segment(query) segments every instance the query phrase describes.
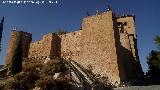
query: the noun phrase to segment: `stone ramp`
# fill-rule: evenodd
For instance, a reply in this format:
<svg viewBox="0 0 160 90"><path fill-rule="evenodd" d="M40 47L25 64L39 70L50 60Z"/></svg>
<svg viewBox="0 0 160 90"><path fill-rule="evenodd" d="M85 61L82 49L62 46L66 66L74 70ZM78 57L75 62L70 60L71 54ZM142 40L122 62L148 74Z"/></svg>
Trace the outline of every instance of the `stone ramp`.
<svg viewBox="0 0 160 90"><path fill-rule="evenodd" d="M70 69L71 73L72 78L73 77L77 77L83 87L81 88L84 88L80 90L94 90L94 81L91 81L94 79L92 79L87 75L89 74L85 74L87 73L83 70L85 69L83 68L78 65L76 65L78 64L71 60L66 60L67 64L71 70Z"/></svg>
<svg viewBox="0 0 160 90"><path fill-rule="evenodd" d="M67 61L68 67L69 65L70 70L71 74L70 72L71 75L70 75L72 78L73 79L77 82L80 82L78 83L77 83L77 87L81 88L79 89L81 90L85 90L86 86L86 82L84 77L83 76L73 64L69 61ZM77 79L78 79L78 80L77 81Z"/></svg>
<svg viewBox="0 0 160 90"><path fill-rule="evenodd" d="M70 77L76 82L72 82L70 83L75 84L75 86L79 88L80 90L84 90L83 83L84 82L80 75L79 76L79 72L77 72L77 70L70 62L66 61L67 67L68 67L70 72Z"/></svg>
<svg viewBox="0 0 160 90"><path fill-rule="evenodd" d="M92 72L88 72L86 69L86 68L83 67L83 66L76 62L72 60L71 61L75 66L79 68L80 71L84 74L85 74L85 75L88 80L89 82L90 80L90 84L94 84L96 81L97 83L97 81L94 74Z"/></svg>
<svg viewBox="0 0 160 90"><path fill-rule="evenodd" d="M94 80L90 77L89 76L84 69L85 68L83 68L78 65L77 64L76 62L72 61L70 61L75 68L77 68L77 69L84 77L88 83L92 85L92 84L95 82L91 80Z"/></svg>

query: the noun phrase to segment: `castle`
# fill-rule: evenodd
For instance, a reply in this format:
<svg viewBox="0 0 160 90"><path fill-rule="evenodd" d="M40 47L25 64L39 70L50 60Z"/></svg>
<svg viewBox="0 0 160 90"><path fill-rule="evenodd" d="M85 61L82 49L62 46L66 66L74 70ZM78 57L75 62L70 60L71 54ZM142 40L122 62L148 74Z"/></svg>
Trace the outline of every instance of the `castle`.
<svg viewBox="0 0 160 90"><path fill-rule="evenodd" d="M135 31L135 25L134 27L135 21L135 16L133 15L115 16L111 9L107 11L102 13L97 13L96 15L88 16L83 19L82 25L82 29L78 31L68 33L60 35L54 33L50 33L46 35L44 35L42 39L38 41L34 42L30 42L32 41L32 35L29 33L21 31L17 31L13 30L10 37L7 53L5 64L5 65L12 64L11 60L12 60L16 49L20 46L18 46L21 42L22 53L22 57L24 58L28 58L29 62L32 62L32 60L35 60L36 62L43 63L47 57L51 59L55 56L63 58L67 60L67 59L71 59L75 61L85 67L89 66L90 64L93 68L93 73L98 74L102 76L109 77L110 80L114 82L120 82L134 80L140 75L142 74L142 71L139 60L137 46L137 37ZM40 59L40 58L44 58L45 59Z"/></svg>

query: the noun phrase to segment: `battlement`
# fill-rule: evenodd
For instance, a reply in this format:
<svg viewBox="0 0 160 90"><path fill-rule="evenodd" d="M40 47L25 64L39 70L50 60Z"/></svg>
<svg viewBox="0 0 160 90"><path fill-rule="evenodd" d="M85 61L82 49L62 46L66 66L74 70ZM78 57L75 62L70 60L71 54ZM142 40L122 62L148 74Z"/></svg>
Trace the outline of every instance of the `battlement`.
<svg viewBox="0 0 160 90"><path fill-rule="evenodd" d="M110 9L109 11L103 12L97 12L96 14L87 16L82 19L84 19L96 17L102 16L106 14L111 14L112 12Z"/></svg>
<svg viewBox="0 0 160 90"><path fill-rule="evenodd" d="M10 31L13 33L21 33L31 35L33 34L27 32L15 30L14 29Z"/></svg>

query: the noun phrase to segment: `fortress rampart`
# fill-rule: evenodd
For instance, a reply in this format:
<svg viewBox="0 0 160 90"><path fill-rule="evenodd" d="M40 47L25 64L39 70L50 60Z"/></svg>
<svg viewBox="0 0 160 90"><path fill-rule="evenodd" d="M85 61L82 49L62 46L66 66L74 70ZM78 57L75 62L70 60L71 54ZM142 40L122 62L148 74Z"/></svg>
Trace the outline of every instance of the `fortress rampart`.
<svg viewBox="0 0 160 90"><path fill-rule="evenodd" d="M29 55L29 59L31 57L35 57L46 56L50 58L53 58L53 56L61 56L59 55L60 51L59 49L61 48L57 48L60 46L60 39L57 34L50 33L48 34L43 36L43 37L40 41L34 42L30 44Z"/></svg>
<svg viewBox="0 0 160 90"><path fill-rule="evenodd" d="M24 58L28 57L29 58L47 57L52 59L55 55L56 56L66 59L71 59L77 62L86 68L86 67L90 65L93 67L93 71L95 74L99 74L102 76L109 77L109 79L113 82L117 82L131 80L136 79L138 75L142 74L142 70L139 62L137 46L137 41L135 31L134 20L135 16L116 17L111 10L105 12L91 16L86 17L83 19L82 26L82 30L77 31L68 33L66 34L59 35L52 33L43 36L43 38L39 41L30 43L30 39L24 39L24 43L22 43L26 46L31 48L26 48L25 52L24 53ZM10 33L13 34L11 38L7 55L9 55L14 52L12 48L16 48L10 44L17 43L19 42L13 41L18 37L13 37L14 33ZM30 53L27 53L27 49L28 49ZM45 58L44 61L40 61L45 62ZM10 57L13 55L9 56ZM33 59L28 59L31 60Z"/></svg>
<svg viewBox="0 0 160 90"><path fill-rule="evenodd" d="M61 39L61 57L65 58L66 59L70 59L68 58L75 60L79 58L81 53L80 51L81 45L80 46L81 38L81 30L79 31L77 31L69 33L63 35L59 35Z"/></svg>

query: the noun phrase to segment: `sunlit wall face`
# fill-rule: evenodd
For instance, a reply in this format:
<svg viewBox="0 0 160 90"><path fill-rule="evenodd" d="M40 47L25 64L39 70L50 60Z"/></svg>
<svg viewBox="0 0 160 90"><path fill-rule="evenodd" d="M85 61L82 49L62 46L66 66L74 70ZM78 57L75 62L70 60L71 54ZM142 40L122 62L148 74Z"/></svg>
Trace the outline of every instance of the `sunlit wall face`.
<svg viewBox="0 0 160 90"><path fill-rule="evenodd" d="M154 36L160 34L159 29L159 25L160 17L159 19L160 13L160 6L158 5L160 2L159 0L153 0L155 1L147 0L91 0L50 0L43 2L43 0L39 0L39 4L38 4L38 0L32 0L37 3L27 3L23 4L24 0L22 0L23 2L18 4L10 3L3 3L3 2L8 0L1 0L0 3L0 17L5 16L4 28L2 40L2 50L0 56L1 58L0 63L3 64L6 53L8 42L10 32L13 27L17 27L22 30L33 34L33 41L35 40L39 40L42 36L42 35L46 34L50 32L54 32L59 29L65 29L69 31L72 31L79 30L81 27L82 18L85 17L87 12L91 15L95 14L96 10L99 10L99 12L104 11L106 10L108 5L111 5L113 11L117 12L117 14L121 14L126 13L130 14L134 13L136 16L135 26L138 37L138 47L140 59L142 66L145 71L147 70L146 57L148 54L152 49L156 49L156 47L153 40ZM48 2L51 1L53 2Z"/></svg>

